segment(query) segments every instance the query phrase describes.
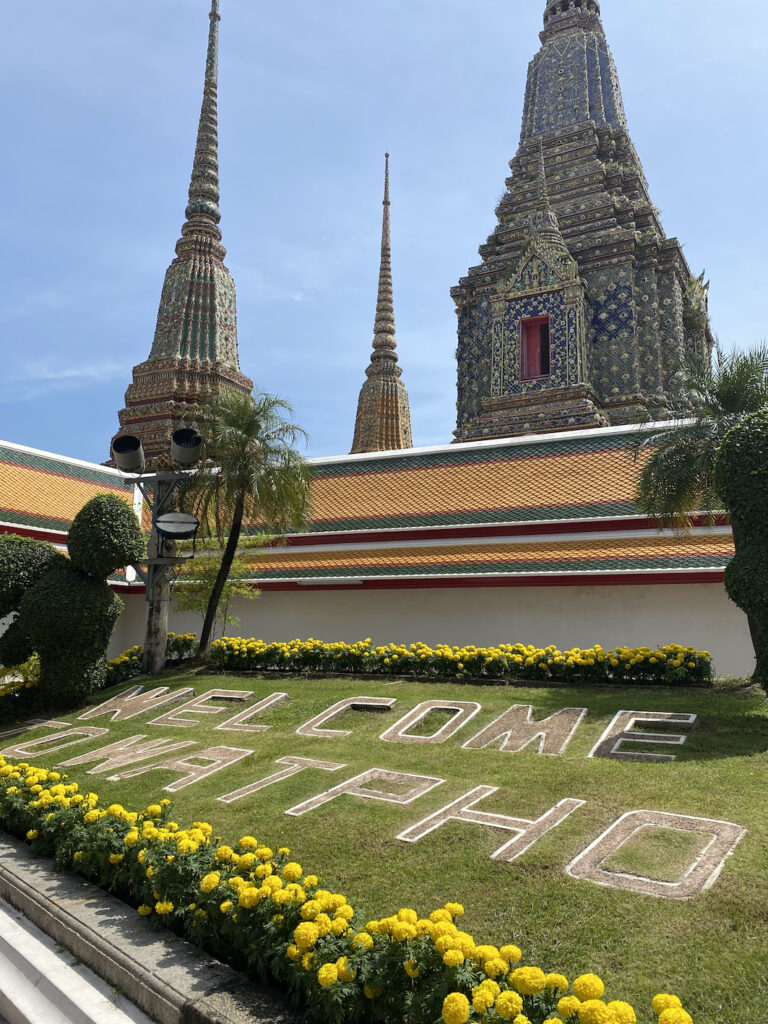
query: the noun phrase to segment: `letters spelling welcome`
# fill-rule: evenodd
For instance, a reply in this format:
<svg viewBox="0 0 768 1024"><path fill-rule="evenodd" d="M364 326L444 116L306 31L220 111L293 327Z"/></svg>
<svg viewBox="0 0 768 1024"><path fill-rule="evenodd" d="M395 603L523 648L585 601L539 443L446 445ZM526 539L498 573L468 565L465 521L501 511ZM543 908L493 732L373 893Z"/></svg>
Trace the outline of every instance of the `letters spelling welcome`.
<svg viewBox="0 0 768 1024"><path fill-rule="evenodd" d="M746 829L730 822L639 809L623 815L565 868L566 874L602 885L666 898L691 899L713 885ZM99 762L88 774L107 774L112 782L161 768L182 775L164 789L174 793L234 764L255 751L223 744L192 752L194 741L151 740L139 734L61 762L61 768ZM563 799L535 821L477 810L477 805L499 788L480 785L399 833L398 839L413 844L448 821L460 821L514 834L491 855L495 861L512 862L586 802L578 799ZM163 708L163 713L148 724L183 730L200 724L201 716L221 714L225 708L209 703L214 700L247 703L253 696L251 691L212 689L196 696L190 687L170 692L167 686L146 692L142 686L134 686L79 716L79 722L110 716L110 722L125 721ZM467 750L490 747L514 753L536 744L541 755L562 755L588 709L566 708L535 722L531 705L514 705L461 745ZM664 828L703 835L708 840L677 882L669 882L606 870L604 863L641 830ZM682 746L686 735L635 731L635 726L673 725L687 731L695 727L697 715L640 711L618 711L588 757L638 761L675 761L675 754L626 749L634 743ZM284 812L299 817L343 795L407 806L444 782L442 778L372 768ZM470 701L431 700L420 703L379 736L388 743L440 744L456 734L480 712L481 704ZM33 723L61 731L4 748L1 753L11 760L41 756L106 735L109 730L90 726L67 727L66 722ZM325 726L344 711L388 711L397 699L362 696L341 700L295 730L302 737L341 739L351 733ZM308 769L338 773L346 764L309 758L288 756L277 759L278 771L217 799L224 804L232 803ZM289 697L277 691L216 726L216 731L253 734L270 728L252 720ZM427 736L414 733L414 728L434 710L451 715L438 731Z"/></svg>

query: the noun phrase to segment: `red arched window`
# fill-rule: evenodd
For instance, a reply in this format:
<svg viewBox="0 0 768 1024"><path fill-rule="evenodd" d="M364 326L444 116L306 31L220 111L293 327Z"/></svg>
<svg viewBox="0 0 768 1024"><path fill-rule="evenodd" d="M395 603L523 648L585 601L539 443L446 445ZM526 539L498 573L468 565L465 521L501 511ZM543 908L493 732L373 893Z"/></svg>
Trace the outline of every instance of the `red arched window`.
<svg viewBox="0 0 768 1024"><path fill-rule="evenodd" d="M529 380L550 376L550 319L548 315L521 321L521 380Z"/></svg>

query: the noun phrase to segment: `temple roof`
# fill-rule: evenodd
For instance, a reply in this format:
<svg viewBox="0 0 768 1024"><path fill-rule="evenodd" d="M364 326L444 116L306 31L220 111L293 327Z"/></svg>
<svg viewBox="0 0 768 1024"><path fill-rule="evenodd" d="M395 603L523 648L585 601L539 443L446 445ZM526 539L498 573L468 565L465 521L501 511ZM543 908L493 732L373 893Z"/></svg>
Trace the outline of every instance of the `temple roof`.
<svg viewBox="0 0 768 1024"><path fill-rule="evenodd" d="M657 529L655 523L640 516L633 499L638 467L629 448L633 429L621 427L417 449L313 459L313 516L308 530L253 554L253 582L266 589L318 586L465 586L693 582L720 582L734 550L729 526L722 522L713 530L696 527L686 537ZM0 532L23 532L63 543L75 513L95 493L117 493L133 504L133 490L115 470L0 441Z"/></svg>
<svg viewBox="0 0 768 1024"><path fill-rule="evenodd" d="M50 531L52 540L62 540L78 511L93 497L104 494L115 494L125 499L127 504L133 506L133 486L126 483L117 470L78 460L56 455L31 448L0 441L0 532L11 532L14 528L25 532Z"/></svg>

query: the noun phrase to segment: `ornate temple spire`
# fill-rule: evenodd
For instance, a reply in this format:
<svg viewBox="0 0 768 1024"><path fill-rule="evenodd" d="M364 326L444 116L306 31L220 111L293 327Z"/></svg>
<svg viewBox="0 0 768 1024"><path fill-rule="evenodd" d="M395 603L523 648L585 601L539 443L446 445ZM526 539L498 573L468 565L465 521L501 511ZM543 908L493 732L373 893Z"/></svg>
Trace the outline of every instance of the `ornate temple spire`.
<svg viewBox="0 0 768 1024"><path fill-rule="evenodd" d="M189 201L185 213L187 220L182 229L182 235L198 230L209 232L220 242L221 233L218 227L221 217L218 203L220 199L218 153L218 60L220 15L219 10L219 0L212 0L203 98L189 193Z"/></svg>
<svg viewBox="0 0 768 1024"><path fill-rule="evenodd" d="M176 248L176 256L166 273L149 360L133 368L133 381L126 393L126 406L119 414L121 430L139 435L149 458L166 453L169 437L189 409L225 387L250 393L254 384L240 372L237 336L236 296L234 283L223 261L226 255L220 231L217 98L218 86L219 0L212 0L202 104L184 224Z"/></svg>
<svg viewBox="0 0 768 1024"><path fill-rule="evenodd" d="M605 37L598 0L548 0L544 14L544 27L540 35L542 45L529 67L521 139L522 144L538 136L588 121L617 130L626 130L626 121L616 68Z"/></svg>
<svg viewBox="0 0 768 1024"><path fill-rule="evenodd" d="M359 397L352 453L410 448L412 444L408 395L404 384L400 379L402 372L396 351L394 307L391 255L389 156L388 152L385 156L385 181L383 210L380 272L371 362L366 371L367 380L363 385Z"/></svg>

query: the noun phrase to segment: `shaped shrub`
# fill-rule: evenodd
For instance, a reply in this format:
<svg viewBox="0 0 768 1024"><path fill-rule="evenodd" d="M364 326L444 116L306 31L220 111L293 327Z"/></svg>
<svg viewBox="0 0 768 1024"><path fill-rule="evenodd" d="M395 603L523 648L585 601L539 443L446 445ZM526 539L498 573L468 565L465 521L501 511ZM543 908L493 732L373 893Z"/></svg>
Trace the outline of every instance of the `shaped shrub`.
<svg viewBox="0 0 768 1024"><path fill-rule="evenodd" d="M8 587L9 600L13 599L18 616L0 639L0 664L15 665L24 662L36 653L41 661L38 691L43 706L62 708L74 705L103 685L106 678L106 649L123 604L107 585L105 577L116 570L141 559L144 549L144 539L136 516L124 501L115 496L104 495L91 499L77 515L70 531L70 560L56 554L40 567L41 554L37 548L28 549L27 560L16 554L26 581L33 580L21 593Z"/></svg>
<svg viewBox="0 0 768 1024"><path fill-rule="evenodd" d="M730 598L747 614L756 656L755 680L768 690L768 409L749 415L726 434L717 456L715 467L715 484L731 516L735 550L735 556L726 568L725 585Z"/></svg>

